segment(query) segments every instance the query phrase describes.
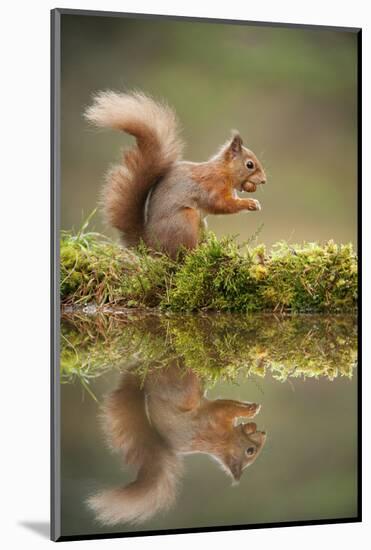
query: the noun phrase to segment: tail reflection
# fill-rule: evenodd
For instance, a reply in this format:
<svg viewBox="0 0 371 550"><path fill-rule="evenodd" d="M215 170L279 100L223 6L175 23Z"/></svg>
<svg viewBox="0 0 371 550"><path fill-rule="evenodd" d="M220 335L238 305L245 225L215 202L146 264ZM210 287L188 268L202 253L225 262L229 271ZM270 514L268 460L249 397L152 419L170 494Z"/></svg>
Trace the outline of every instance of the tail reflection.
<svg viewBox="0 0 371 550"><path fill-rule="evenodd" d="M149 374L143 382L134 372L126 372L120 379L119 387L108 396L104 403L102 419L105 434L112 448L120 452L125 463L137 467L137 479L128 485L99 492L88 499L88 504L95 512L98 520L107 525L130 522L140 524L161 510L168 509L175 501L178 483L182 475L183 465L182 455L192 453L205 453L214 458L234 481L238 482L245 468L254 462L266 442L266 433L258 430L254 422L237 423L238 418L251 419L258 413L261 408L258 404L226 399L208 400L200 379L191 371L180 368L175 363L166 368Z"/></svg>

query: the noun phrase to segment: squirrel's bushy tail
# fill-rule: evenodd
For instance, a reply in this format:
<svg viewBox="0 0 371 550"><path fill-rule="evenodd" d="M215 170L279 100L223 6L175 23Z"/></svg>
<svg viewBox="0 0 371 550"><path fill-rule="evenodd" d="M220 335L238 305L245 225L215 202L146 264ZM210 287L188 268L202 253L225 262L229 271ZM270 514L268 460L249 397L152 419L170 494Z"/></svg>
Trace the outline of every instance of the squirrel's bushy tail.
<svg viewBox="0 0 371 550"><path fill-rule="evenodd" d="M101 127L108 127L126 132L136 138L136 146L124 153L122 164L114 167L108 175L104 193L104 210L109 223L120 231L126 244L131 245L137 245L144 232L145 202L150 189L169 169L181 157L183 145L179 135L179 129L175 113L171 108L164 104L156 102L150 97L140 92L126 93L117 93L110 91L97 93L92 104L85 112L85 117L92 123Z"/></svg>
<svg viewBox="0 0 371 550"><path fill-rule="evenodd" d="M137 523L143 522L151 517L157 512L171 506L176 496L178 481L182 473L182 461L177 455L166 443L157 431L151 424L146 413L146 400L140 379L135 375L127 372L121 377L120 386L105 399L101 419L102 425L107 441L112 448L122 453L125 463L135 465L138 471L136 480L125 486L100 491L87 499L87 504L95 513L98 520L104 524L109 525L126 522Z"/></svg>
<svg viewBox="0 0 371 550"><path fill-rule="evenodd" d="M172 453L164 449L161 454L155 454L150 461L144 464L139 470L137 479L126 486L104 490L88 498L87 502L90 508L95 512L97 520L106 525L112 525L129 522L136 524L144 522L154 516L157 512L170 508L176 497L178 480L180 475L181 465L179 459Z"/></svg>

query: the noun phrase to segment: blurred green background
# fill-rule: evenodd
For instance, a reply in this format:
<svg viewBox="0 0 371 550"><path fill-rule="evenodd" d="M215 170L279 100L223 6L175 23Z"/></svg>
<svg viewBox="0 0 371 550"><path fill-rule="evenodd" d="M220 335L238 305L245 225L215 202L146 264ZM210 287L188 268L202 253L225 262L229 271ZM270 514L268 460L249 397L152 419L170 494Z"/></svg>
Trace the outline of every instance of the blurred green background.
<svg viewBox="0 0 371 550"><path fill-rule="evenodd" d="M261 158L268 175L268 184L254 195L263 205L260 213L208 217L209 228L219 235L238 234L244 241L263 223L259 239L269 245L282 238L292 242L334 239L339 242L356 241L357 164L356 85L357 38L355 33L198 22L62 15L62 186L61 219L63 229L79 228L82 220L97 204L105 170L119 158L122 147L131 143L129 138L113 131L96 130L89 127L81 115L95 92L102 89L139 89L166 100L174 106L183 125L183 134L187 145L185 158L196 161L207 160L227 138L232 128L239 129L247 145ZM116 233L103 226L101 216L95 216L94 228L112 236Z"/></svg>

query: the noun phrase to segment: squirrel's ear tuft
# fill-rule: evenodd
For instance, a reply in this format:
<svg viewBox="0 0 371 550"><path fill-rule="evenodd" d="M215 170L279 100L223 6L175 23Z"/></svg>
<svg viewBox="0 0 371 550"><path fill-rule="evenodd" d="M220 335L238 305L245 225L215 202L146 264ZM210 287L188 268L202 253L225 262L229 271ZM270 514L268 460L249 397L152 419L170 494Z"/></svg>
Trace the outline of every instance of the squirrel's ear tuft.
<svg viewBox="0 0 371 550"><path fill-rule="evenodd" d="M242 146L243 142L241 137L239 133L237 131L233 131L233 136L231 141L228 145L225 151L225 156L230 159L234 158L240 154L242 150Z"/></svg>

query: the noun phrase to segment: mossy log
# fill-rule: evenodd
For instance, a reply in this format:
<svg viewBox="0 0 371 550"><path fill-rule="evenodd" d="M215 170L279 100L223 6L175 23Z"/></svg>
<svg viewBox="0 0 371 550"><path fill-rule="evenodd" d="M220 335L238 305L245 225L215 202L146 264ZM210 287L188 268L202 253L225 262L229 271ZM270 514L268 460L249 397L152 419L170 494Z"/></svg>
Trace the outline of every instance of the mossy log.
<svg viewBox="0 0 371 550"><path fill-rule="evenodd" d="M296 245L280 242L275 244L268 253L263 245L253 246L239 246L233 238L217 239L211 232L196 250L190 252L182 251L176 261L169 259L166 255L149 250L142 246L135 250L127 249L97 233L88 232L75 234L62 232L60 258L61 301L63 306L77 307L92 304L98 307L153 308L178 312L203 311L224 311L245 312L262 311L289 312L344 312L355 311L357 306L357 258L351 244L336 244L332 241L321 244L307 243Z"/></svg>

